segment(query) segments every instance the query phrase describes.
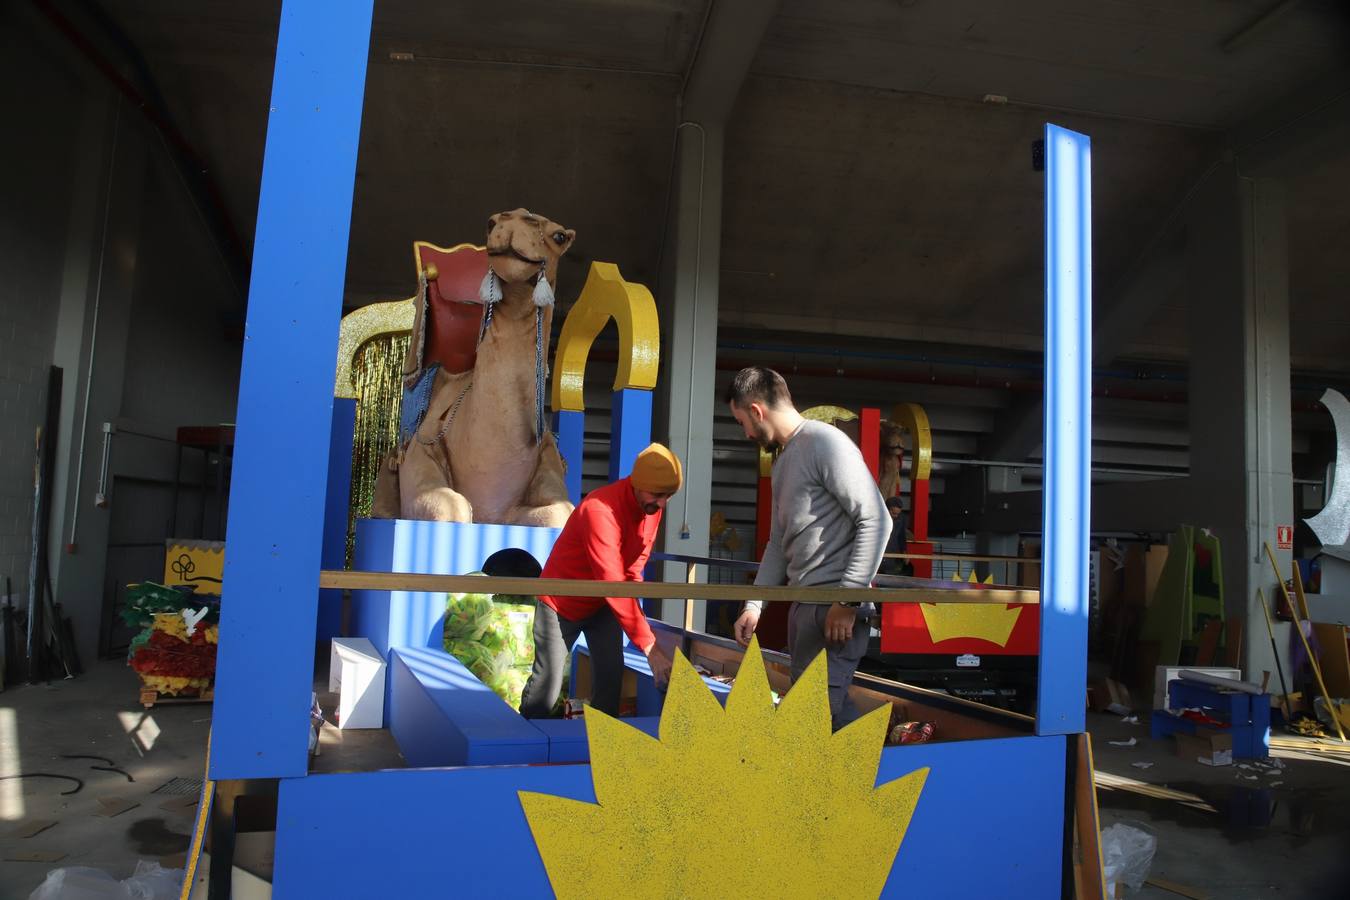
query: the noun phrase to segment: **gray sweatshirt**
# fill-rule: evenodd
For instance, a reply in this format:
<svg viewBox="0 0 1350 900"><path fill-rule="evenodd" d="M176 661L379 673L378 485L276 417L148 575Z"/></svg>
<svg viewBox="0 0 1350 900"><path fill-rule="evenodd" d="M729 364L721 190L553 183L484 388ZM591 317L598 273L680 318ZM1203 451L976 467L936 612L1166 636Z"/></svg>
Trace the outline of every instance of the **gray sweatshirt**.
<svg viewBox="0 0 1350 900"><path fill-rule="evenodd" d="M828 424L807 419L791 437L773 465L771 534L754 583L760 585L868 587L878 570L891 528L891 521L877 487L856 445L840 430ZM747 607L760 608L760 601L748 601Z"/></svg>

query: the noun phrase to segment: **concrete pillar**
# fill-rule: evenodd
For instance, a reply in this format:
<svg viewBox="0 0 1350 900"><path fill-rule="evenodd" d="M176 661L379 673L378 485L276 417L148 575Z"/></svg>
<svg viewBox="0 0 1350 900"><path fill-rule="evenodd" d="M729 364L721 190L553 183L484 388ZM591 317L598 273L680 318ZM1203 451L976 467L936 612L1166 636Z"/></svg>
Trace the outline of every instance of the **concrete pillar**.
<svg viewBox="0 0 1350 900"><path fill-rule="evenodd" d="M776 9L777 0L742 0L710 5L677 105L675 180L662 293L658 300L663 338L663 362L658 407L665 420L657 423L656 433L664 432L669 446L684 461L685 487L666 510L662 551L707 557L711 497L713 412L718 402L714 385L718 312L723 157L725 126L767 26ZM661 618L673 622L683 622L683 603L664 603ZM664 580L684 579L684 565L666 564ZM694 610L694 627L704 627L704 602L698 601Z"/></svg>
<svg viewBox="0 0 1350 900"><path fill-rule="evenodd" d="M1190 344L1191 522L1212 529L1222 544L1226 615L1245 617L1245 671L1254 681L1275 667L1256 594L1260 587L1269 605L1278 586L1262 547L1265 541L1275 546L1277 525L1294 525L1292 488L1288 271L1284 188L1274 180L1242 178L1231 163L1219 167L1201 186L1188 211L1186 241ZM1283 575L1290 575L1291 552L1275 551ZM1282 653L1288 645L1287 625L1276 637Z"/></svg>
<svg viewBox="0 0 1350 900"><path fill-rule="evenodd" d="M722 169L723 135L721 127L688 122L680 126L677 151L677 183L673 231L674 262L671 297L661 304L663 334L667 336L661 387L666 415L665 430L669 446L683 460L685 475L684 487L667 508L662 548L664 552L700 556L708 555L711 500L713 414L718 399L714 386L718 313L718 283L722 205ZM664 603L662 618L672 622L683 622L683 604ZM668 563L664 580L683 580L684 566ZM701 627L704 620L704 601L695 601L695 627Z"/></svg>

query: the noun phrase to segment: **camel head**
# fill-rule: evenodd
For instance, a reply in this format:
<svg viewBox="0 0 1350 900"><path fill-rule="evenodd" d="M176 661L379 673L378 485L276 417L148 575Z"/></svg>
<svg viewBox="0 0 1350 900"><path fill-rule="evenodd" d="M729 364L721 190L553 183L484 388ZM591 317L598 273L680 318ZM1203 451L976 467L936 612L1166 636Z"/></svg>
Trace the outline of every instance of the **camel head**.
<svg viewBox="0 0 1350 900"><path fill-rule="evenodd" d="M507 287L518 284L535 284L540 272L544 273L549 286L556 285L557 262L571 245L575 237L575 231L567 229L543 216L536 215L523 208L491 215L487 224L486 247L490 269ZM535 304L544 305L540 300L536 291Z"/></svg>

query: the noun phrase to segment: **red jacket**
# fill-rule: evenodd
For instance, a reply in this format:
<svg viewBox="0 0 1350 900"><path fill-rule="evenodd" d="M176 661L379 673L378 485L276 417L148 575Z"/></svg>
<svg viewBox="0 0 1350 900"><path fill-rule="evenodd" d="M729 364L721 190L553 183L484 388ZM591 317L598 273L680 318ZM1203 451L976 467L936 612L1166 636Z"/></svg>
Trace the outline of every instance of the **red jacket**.
<svg viewBox="0 0 1350 900"><path fill-rule="evenodd" d="M568 519L542 571L541 578L580 579L603 581L643 581L643 569L649 556L662 516L661 511L648 516L638 504L630 480L626 477L589 493ZM540 601L551 607L563 618L573 621L585 620L607 604L631 641L646 654L654 644L654 636L637 601L632 598L539 596Z"/></svg>

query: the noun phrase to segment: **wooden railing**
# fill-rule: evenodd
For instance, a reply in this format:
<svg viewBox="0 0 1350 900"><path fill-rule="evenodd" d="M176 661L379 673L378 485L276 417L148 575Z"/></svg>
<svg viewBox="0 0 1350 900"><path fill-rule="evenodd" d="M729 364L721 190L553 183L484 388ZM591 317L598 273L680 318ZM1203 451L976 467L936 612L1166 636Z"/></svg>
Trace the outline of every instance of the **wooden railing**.
<svg viewBox="0 0 1350 900"><path fill-rule="evenodd" d="M982 589L890 588L856 589L833 587L771 587L680 582L644 582L498 577L475 575L449 575L323 570L319 578L319 587L333 589L430 592L459 592L570 596L639 596L652 599L755 600L826 604L838 602L909 603L1039 604L1039 591L1025 589Z"/></svg>

